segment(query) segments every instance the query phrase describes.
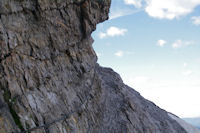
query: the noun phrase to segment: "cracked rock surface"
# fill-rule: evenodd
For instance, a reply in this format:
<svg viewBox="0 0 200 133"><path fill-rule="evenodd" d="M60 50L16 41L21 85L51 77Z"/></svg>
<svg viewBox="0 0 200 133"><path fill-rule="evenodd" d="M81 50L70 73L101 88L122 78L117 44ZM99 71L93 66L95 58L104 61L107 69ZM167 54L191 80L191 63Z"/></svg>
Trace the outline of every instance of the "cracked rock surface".
<svg viewBox="0 0 200 133"><path fill-rule="evenodd" d="M167 112L161 109L149 101L145 100L140 94L124 84L119 75L109 68L102 68L97 63L97 58L92 46L93 41L91 34L95 29L97 24L107 19L111 1L109 0L0 0L0 133L75 133L186 133L186 131L175 121L168 116Z"/></svg>

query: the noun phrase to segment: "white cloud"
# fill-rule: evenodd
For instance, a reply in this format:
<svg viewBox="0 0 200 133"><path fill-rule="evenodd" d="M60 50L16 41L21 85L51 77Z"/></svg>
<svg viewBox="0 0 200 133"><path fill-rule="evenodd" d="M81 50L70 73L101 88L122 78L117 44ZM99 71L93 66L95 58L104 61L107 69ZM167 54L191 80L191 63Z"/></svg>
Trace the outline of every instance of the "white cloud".
<svg viewBox="0 0 200 133"><path fill-rule="evenodd" d="M173 48L175 49L179 48L190 45L194 44L194 42L192 41L188 41L176 40L172 45Z"/></svg>
<svg viewBox="0 0 200 133"><path fill-rule="evenodd" d="M127 29L122 29L115 27L110 27L107 31L107 35L113 37L114 36L118 36L122 35L122 37L125 33L126 31L127 33Z"/></svg>
<svg viewBox="0 0 200 133"><path fill-rule="evenodd" d="M200 16L193 16L191 19L193 23L193 24L197 25L200 25Z"/></svg>
<svg viewBox="0 0 200 133"><path fill-rule="evenodd" d="M102 32L99 33L99 38L103 39L104 38L108 35L107 34Z"/></svg>
<svg viewBox="0 0 200 133"><path fill-rule="evenodd" d="M125 4L129 5L133 5L137 8L141 8L142 6L142 0L124 0Z"/></svg>
<svg viewBox="0 0 200 133"><path fill-rule="evenodd" d="M171 20L188 14L193 12L194 9L199 5L200 5L200 0L123 0L125 5L132 5L138 9L142 9L140 11L144 10L145 8L145 12L150 16L155 18L164 19L169 19ZM110 19L118 18L119 17L132 14L134 12L138 12L138 11L131 10L135 8L130 9L126 8L129 10L119 8L119 9L114 11L112 7L112 9L110 15ZM195 23L199 25L199 18L194 17L192 19ZM121 7L120 4L119 7Z"/></svg>
<svg viewBox="0 0 200 133"><path fill-rule="evenodd" d="M200 5L200 0L145 0L147 5L145 9L146 12L152 17L158 18L161 19L170 19L178 18L178 17L186 15L192 12L196 6Z"/></svg>
<svg viewBox="0 0 200 133"><path fill-rule="evenodd" d="M119 51L114 54L114 55L118 57L122 57L124 54L124 52L123 51Z"/></svg>
<svg viewBox="0 0 200 133"><path fill-rule="evenodd" d="M127 29L121 29L117 27L111 26L113 27L108 28L106 32L105 33L101 32L99 34L99 38L104 39L102 38L108 37L121 36L123 36L127 31Z"/></svg>
<svg viewBox="0 0 200 133"><path fill-rule="evenodd" d="M157 45L163 47L167 42L164 40L158 40L157 43Z"/></svg>
<svg viewBox="0 0 200 133"><path fill-rule="evenodd" d="M188 76L189 76L194 72L191 70L185 70L184 72L183 70L183 75Z"/></svg>

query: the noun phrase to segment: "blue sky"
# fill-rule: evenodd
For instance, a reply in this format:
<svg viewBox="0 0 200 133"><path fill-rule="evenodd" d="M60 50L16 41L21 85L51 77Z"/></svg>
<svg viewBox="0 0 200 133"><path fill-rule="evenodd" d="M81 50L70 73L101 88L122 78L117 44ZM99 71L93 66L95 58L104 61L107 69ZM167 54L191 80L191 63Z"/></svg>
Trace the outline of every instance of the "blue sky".
<svg viewBox="0 0 200 133"><path fill-rule="evenodd" d="M107 21L98 25L96 30L92 35L95 41L93 45L98 57L98 63L103 66L107 67L111 67L120 74L124 82L125 83L140 92L142 96L152 101L162 108L181 117L195 117L200 116L200 37L200 0L112 0L112 4L110 12L110 19Z"/></svg>

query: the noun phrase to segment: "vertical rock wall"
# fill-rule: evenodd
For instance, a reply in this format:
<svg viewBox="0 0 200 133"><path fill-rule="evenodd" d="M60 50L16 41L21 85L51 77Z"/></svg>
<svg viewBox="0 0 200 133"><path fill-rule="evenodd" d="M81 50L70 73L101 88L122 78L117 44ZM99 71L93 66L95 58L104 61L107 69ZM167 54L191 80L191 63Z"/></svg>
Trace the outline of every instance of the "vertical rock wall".
<svg viewBox="0 0 200 133"><path fill-rule="evenodd" d="M40 133L185 133L186 131L175 121L168 117L167 113L143 98L137 92L125 85L123 83L119 75L107 68L101 68L96 62L97 58L92 46L93 39L91 37L91 32L95 29L97 24L107 19L110 5L110 0L0 0L0 133L21 133L25 132Z"/></svg>

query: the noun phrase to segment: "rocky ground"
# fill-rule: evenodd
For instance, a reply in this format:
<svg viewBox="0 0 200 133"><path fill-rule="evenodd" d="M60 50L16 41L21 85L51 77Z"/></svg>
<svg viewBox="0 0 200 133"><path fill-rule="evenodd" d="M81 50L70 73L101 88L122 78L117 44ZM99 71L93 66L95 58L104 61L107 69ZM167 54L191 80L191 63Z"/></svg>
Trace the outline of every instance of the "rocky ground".
<svg viewBox="0 0 200 133"><path fill-rule="evenodd" d="M124 84L119 75L109 68L102 68L97 63L97 58L92 46L93 40L90 35L95 29L97 24L107 19L111 0L0 0L0 133L23 133L27 132L36 133L186 133L185 129L180 126L175 120L168 116L167 112L161 109L151 102L144 99L140 94Z"/></svg>

